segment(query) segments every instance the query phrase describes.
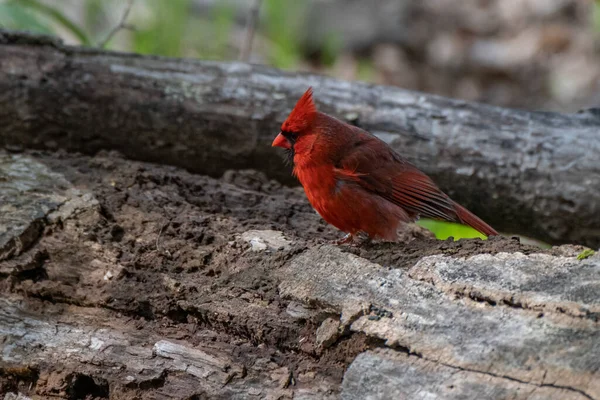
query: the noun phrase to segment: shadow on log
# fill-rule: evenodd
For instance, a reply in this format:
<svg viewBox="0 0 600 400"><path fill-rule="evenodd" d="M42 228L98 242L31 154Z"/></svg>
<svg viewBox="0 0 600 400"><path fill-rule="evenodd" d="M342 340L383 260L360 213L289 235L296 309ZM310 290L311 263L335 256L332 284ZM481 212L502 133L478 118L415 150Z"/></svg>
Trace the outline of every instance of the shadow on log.
<svg viewBox="0 0 600 400"><path fill-rule="evenodd" d="M395 88L345 82L321 76L284 73L264 66L146 57L65 46L52 38L2 31L0 35L0 145L30 148L62 149L93 154L101 149L114 149L133 159L176 165L192 171L217 176L232 168L256 168L282 181L292 182L288 169L282 167L281 157L269 145L283 120L301 93L310 85L316 87L315 98L321 110L373 132L430 175L451 196L501 231L524 234L554 243L574 242L596 247L600 246L600 139L600 113L592 110L574 114L543 113L506 109L416 93Z"/></svg>

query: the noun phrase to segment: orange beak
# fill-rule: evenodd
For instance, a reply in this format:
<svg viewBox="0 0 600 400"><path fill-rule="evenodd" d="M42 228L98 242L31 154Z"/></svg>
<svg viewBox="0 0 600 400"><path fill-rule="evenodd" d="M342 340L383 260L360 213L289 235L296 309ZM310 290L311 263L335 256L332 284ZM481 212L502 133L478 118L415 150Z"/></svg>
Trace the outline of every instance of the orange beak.
<svg viewBox="0 0 600 400"><path fill-rule="evenodd" d="M289 149L291 147L288 141L283 135L281 131L276 137L272 143L272 147L280 147L285 149Z"/></svg>

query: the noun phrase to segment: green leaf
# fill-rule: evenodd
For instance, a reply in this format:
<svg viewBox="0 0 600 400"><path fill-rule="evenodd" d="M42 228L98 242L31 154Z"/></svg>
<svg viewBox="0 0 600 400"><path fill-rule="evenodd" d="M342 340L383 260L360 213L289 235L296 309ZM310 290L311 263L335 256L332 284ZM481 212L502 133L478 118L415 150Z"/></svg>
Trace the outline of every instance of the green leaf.
<svg viewBox="0 0 600 400"><path fill-rule="evenodd" d="M4 3L0 5L0 26L12 29L25 30L45 34L53 34L52 29L27 8L15 3Z"/></svg>
<svg viewBox="0 0 600 400"><path fill-rule="evenodd" d="M82 30L59 10L51 6L41 3L36 0L18 0L18 3L15 1L8 3L13 5L17 4L21 6L30 8L51 19L58 23L77 37L81 44L90 46L91 42L83 30Z"/></svg>
<svg viewBox="0 0 600 400"><path fill-rule="evenodd" d="M583 260L595 254L595 251L591 249L586 249L580 253L577 257L578 260Z"/></svg>
<svg viewBox="0 0 600 400"><path fill-rule="evenodd" d="M433 232L437 239L445 240L452 236L456 240L464 238L477 238L486 239L486 236L480 233L474 229L468 226L456 223L446 222L428 219L423 218L417 221L417 225L421 226Z"/></svg>

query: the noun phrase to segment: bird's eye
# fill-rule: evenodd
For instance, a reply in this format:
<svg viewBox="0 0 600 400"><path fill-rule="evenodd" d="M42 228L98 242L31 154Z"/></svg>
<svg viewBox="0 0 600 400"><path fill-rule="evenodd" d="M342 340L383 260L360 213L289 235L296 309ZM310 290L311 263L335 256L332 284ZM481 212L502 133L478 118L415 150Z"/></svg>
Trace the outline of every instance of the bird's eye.
<svg viewBox="0 0 600 400"><path fill-rule="evenodd" d="M282 135L292 144L295 142L298 136L298 134L293 132L283 131L282 130Z"/></svg>

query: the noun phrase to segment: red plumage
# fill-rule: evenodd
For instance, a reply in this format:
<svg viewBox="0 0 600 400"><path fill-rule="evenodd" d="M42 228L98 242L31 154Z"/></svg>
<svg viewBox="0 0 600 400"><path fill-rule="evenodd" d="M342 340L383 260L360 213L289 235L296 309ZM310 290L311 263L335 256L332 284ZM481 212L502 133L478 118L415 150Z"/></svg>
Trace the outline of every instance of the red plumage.
<svg viewBox="0 0 600 400"><path fill-rule="evenodd" d="M430 178L395 152L383 141L362 129L347 124L326 114L317 111L312 98L312 90L310 87L300 99L282 126L282 131L273 142L273 146L285 148L290 152L294 165L294 173L304 188L309 202L326 221L352 237L361 231L373 238L396 240L399 224L415 221L420 216L441 220L459 222L470 226L487 236L498 234L494 229L469 211L455 202L439 189Z"/></svg>

